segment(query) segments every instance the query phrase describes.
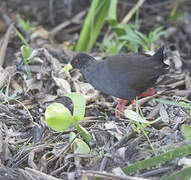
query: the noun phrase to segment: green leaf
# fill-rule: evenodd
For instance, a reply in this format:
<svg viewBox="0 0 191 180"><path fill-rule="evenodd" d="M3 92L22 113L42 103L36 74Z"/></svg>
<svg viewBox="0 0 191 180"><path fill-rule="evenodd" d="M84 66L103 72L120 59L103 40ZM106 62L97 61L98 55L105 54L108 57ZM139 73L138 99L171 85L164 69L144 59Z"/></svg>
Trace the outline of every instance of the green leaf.
<svg viewBox="0 0 191 180"><path fill-rule="evenodd" d="M140 38L137 38L139 37L131 33L129 33L129 34L121 36L117 39L121 40L125 40L131 42L129 43L137 44L138 45L142 43L142 42Z"/></svg>
<svg viewBox="0 0 191 180"><path fill-rule="evenodd" d="M69 141L70 142L71 142L76 138L76 134L74 132L70 132Z"/></svg>
<svg viewBox="0 0 191 180"><path fill-rule="evenodd" d="M107 7L107 2L105 6L105 0L93 0L90 7L88 14L86 17L85 21L83 25L82 30L81 30L79 39L77 44L76 49L77 52L86 51L90 52L96 39L102 27L106 17L106 14L103 14L103 10L106 5ZM101 19L99 20L103 21L99 23L101 24L98 24L98 21L96 17L96 9L101 9L100 12L101 13L102 11L102 14L98 15ZM101 8L98 7L100 6ZM94 39L93 37L94 34Z"/></svg>
<svg viewBox="0 0 191 180"><path fill-rule="evenodd" d="M19 97L18 96L18 92L16 91L14 91L12 95L9 96L9 86L8 84L5 88L5 93L3 93L4 88L1 88L0 91L0 96L2 96L4 102L6 102L6 103L13 100L17 100Z"/></svg>
<svg viewBox="0 0 191 180"><path fill-rule="evenodd" d="M170 105L182 107L187 109L191 109L191 105L179 102L175 102L173 101L167 100L156 98L155 101Z"/></svg>
<svg viewBox="0 0 191 180"><path fill-rule="evenodd" d="M112 0L112 1L109 6L108 17L107 15L107 20L110 24L111 25L113 26L117 24L116 12L117 8L117 1L119 0Z"/></svg>
<svg viewBox="0 0 191 180"><path fill-rule="evenodd" d="M74 132L70 132L70 136L69 141L72 142L73 141L72 145L71 143L71 148L72 150L72 146L75 144L77 144L77 148L74 153L85 154L89 154L90 152L90 147L88 146L89 142L88 144L81 140L82 139L76 138L76 134Z"/></svg>
<svg viewBox="0 0 191 180"><path fill-rule="evenodd" d="M88 145L91 139L91 136L83 127L78 124L78 121L83 120L85 112L85 98L83 94L77 93L71 93L66 95L68 97L73 101L74 106L73 117L72 116L69 110L63 105L59 103L54 103L47 107L45 114L45 118L49 126L56 131L61 132L65 131L67 129L74 123L74 125L76 129Z"/></svg>
<svg viewBox="0 0 191 180"><path fill-rule="evenodd" d="M14 27L13 28L15 31L17 35L22 41L25 45L29 47L29 45L23 36L17 29L18 28Z"/></svg>
<svg viewBox="0 0 191 180"><path fill-rule="evenodd" d="M74 106L73 117L73 118L75 121L79 121L83 120L85 114L85 110L86 100L83 94L75 92L71 93L66 95L65 96L69 97L72 101Z"/></svg>
<svg viewBox="0 0 191 180"><path fill-rule="evenodd" d="M20 15L18 15L17 18L20 25L25 31L29 30L30 26L30 23L28 19L26 22L22 19Z"/></svg>
<svg viewBox="0 0 191 180"><path fill-rule="evenodd" d="M162 26L157 28L151 33L151 36L149 33L150 37L149 36L151 43L152 43L158 40L160 37L161 36L166 33L164 31L160 31L164 28Z"/></svg>
<svg viewBox="0 0 191 180"><path fill-rule="evenodd" d="M112 23L114 19L116 19L115 11L111 12L116 6L117 0L109 0L111 1L105 0L93 0L90 7L88 14L86 17L83 27L81 31L79 39L76 47L76 51L78 52L85 51L90 52L100 32L103 25L106 20L107 17ZM110 9L110 13L109 11Z"/></svg>
<svg viewBox="0 0 191 180"><path fill-rule="evenodd" d="M74 122L75 128L76 128L80 135L85 141L88 145L89 144L91 139L91 137L90 133L85 130L85 128L84 128L79 124L75 121Z"/></svg>
<svg viewBox="0 0 191 180"><path fill-rule="evenodd" d="M136 26L132 24L128 24L128 25L121 26L117 25L115 27L117 30L116 32L118 36L117 39L123 41L123 42L126 41L126 47L129 49L135 51L133 52L137 52L139 46L141 46L144 48L142 49L148 50L151 48L151 44L157 40L158 40L160 36L164 34L164 33L165 32L161 31L162 27L159 27L154 30L155 31L150 32L148 36L136 30ZM125 34L124 34L121 32L125 31ZM119 31L118 29L119 29L121 30ZM119 32L121 33L119 34L118 32Z"/></svg>
<svg viewBox="0 0 191 180"><path fill-rule="evenodd" d="M109 47L113 46L112 45L111 41L108 40L110 39L104 39L103 42L104 46Z"/></svg>
<svg viewBox="0 0 191 180"><path fill-rule="evenodd" d="M20 26L26 31L28 31L34 29L34 26L31 25L28 19L26 22L23 18L22 20L22 17L19 15L17 15L17 19Z"/></svg>
<svg viewBox="0 0 191 180"><path fill-rule="evenodd" d="M72 116L69 110L63 105L59 103L52 103L52 104L48 106L45 112L45 118L47 122L48 125L54 130L58 132L62 132L66 130L72 125L73 121Z"/></svg>
<svg viewBox="0 0 191 180"><path fill-rule="evenodd" d="M160 119L156 119L156 120L151 122L146 120L146 119L142 117L137 113L131 110L127 109L123 111L125 112L124 113L125 117L137 122L145 123L152 124L158 121Z"/></svg>
<svg viewBox="0 0 191 180"><path fill-rule="evenodd" d="M90 152L90 148L87 143L86 143L82 140L78 138L77 137L71 145L72 147L75 143L77 146L77 147L74 152L76 154L89 154Z"/></svg>
<svg viewBox="0 0 191 180"><path fill-rule="evenodd" d="M184 20L184 11L181 11L177 12L173 15L169 17L169 20L170 22L181 21L183 22Z"/></svg>
<svg viewBox="0 0 191 180"><path fill-rule="evenodd" d="M124 26L128 26L125 24L118 24L114 26L113 25L113 29L118 37L119 37L126 34Z"/></svg>
<svg viewBox="0 0 191 180"><path fill-rule="evenodd" d="M21 50L23 58L25 63L27 64L27 60L30 56L33 50L31 47L24 45L22 47L21 45Z"/></svg>
<svg viewBox="0 0 191 180"><path fill-rule="evenodd" d="M190 180L191 174L191 167L186 167L188 168L183 168L183 169L178 171L167 177L162 179L163 180Z"/></svg>
<svg viewBox="0 0 191 180"><path fill-rule="evenodd" d="M31 47L24 45L22 46L21 47L21 51L23 58L26 71L29 77L30 76L31 76L30 68L29 68L27 59L29 58L33 50Z"/></svg>
<svg viewBox="0 0 191 180"><path fill-rule="evenodd" d="M184 157L191 154L191 145L189 144L178 148L174 150L172 150L166 153L161 154L157 156L151 158L147 160L143 160L133 164L134 165L127 166L122 168L122 169L126 175L127 174L141 170L147 168L169 161L173 160L177 158Z"/></svg>
<svg viewBox="0 0 191 180"><path fill-rule="evenodd" d="M146 35L138 31L135 31L135 33L144 41L142 42L147 42L148 39Z"/></svg>
<svg viewBox="0 0 191 180"><path fill-rule="evenodd" d="M186 140L187 141L191 140L191 126L189 125L184 124L181 126L181 130Z"/></svg>

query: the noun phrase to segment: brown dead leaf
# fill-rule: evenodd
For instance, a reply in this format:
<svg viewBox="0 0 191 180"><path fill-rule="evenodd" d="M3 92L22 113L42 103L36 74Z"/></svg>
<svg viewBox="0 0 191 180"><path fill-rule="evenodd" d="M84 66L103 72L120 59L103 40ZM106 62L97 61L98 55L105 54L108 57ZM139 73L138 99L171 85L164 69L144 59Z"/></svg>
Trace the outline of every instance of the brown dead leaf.
<svg viewBox="0 0 191 180"><path fill-rule="evenodd" d="M20 93L23 93L24 92L21 86L14 80L11 81L11 86L12 86L14 90Z"/></svg>
<svg viewBox="0 0 191 180"><path fill-rule="evenodd" d="M170 120L167 112L163 104L160 104L160 108L159 113L161 118L163 122L169 123Z"/></svg>
<svg viewBox="0 0 191 180"><path fill-rule="evenodd" d="M0 66L2 66L4 62L7 49L8 44L10 37L11 31L13 27L13 24L11 24L8 29L4 37L4 39L0 49Z"/></svg>
<svg viewBox="0 0 191 180"><path fill-rule="evenodd" d="M71 71L70 74L73 81L79 80L80 78L81 76L82 78L82 75L78 69L75 69Z"/></svg>
<svg viewBox="0 0 191 180"><path fill-rule="evenodd" d="M52 102L58 97L53 95L47 94L46 95L42 97L43 96L39 96L38 101L39 103L43 104L48 102Z"/></svg>
<svg viewBox="0 0 191 180"><path fill-rule="evenodd" d="M151 111L146 117L146 119L152 119L156 118L157 114L158 115L160 108L161 104L160 106L160 102L158 105L154 107Z"/></svg>
<svg viewBox="0 0 191 180"><path fill-rule="evenodd" d="M38 58L42 56L44 56L47 61L51 64L52 71L57 73L61 70L62 66L58 59L54 58L48 51L48 50L44 48L41 48L37 49L32 51L34 52L32 52L30 57L27 59L29 60L33 58Z"/></svg>
<svg viewBox="0 0 191 180"><path fill-rule="evenodd" d="M31 40L33 40L40 37L40 38L47 39L49 38L49 31L48 31L41 26L40 26L36 28L35 29L32 33L30 37L31 37Z"/></svg>
<svg viewBox="0 0 191 180"><path fill-rule="evenodd" d="M59 88L58 91L59 89L59 93L62 93L59 95L64 95L70 93L71 93L71 89L70 84L66 80L62 78L56 77L52 74L52 77L56 84Z"/></svg>
<svg viewBox="0 0 191 180"><path fill-rule="evenodd" d="M27 86L29 90L39 89L38 90L40 91L41 90L43 85L42 81L37 80L33 78L34 79L29 79L25 80Z"/></svg>
<svg viewBox="0 0 191 180"><path fill-rule="evenodd" d="M108 122L106 122L105 125L106 130L112 135L114 136L119 140L123 137L123 133L119 130L116 124L112 121Z"/></svg>
<svg viewBox="0 0 191 180"><path fill-rule="evenodd" d="M163 136L167 136L173 133L173 131L170 127L166 126L160 129L161 136L162 135Z"/></svg>
<svg viewBox="0 0 191 180"><path fill-rule="evenodd" d="M99 92L93 88L94 87L89 84L90 83L78 82L74 82L74 88L76 92L80 92L80 93L84 94L87 102L93 102L97 100L99 96Z"/></svg>
<svg viewBox="0 0 191 180"><path fill-rule="evenodd" d="M4 162L4 161L8 160L10 152L8 146L9 140L9 136L7 135L4 139L3 135L3 131L7 131L4 133L6 134L8 130L6 125L4 124L0 124L0 142L1 140L0 147L0 161L2 165Z"/></svg>
<svg viewBox="0 0 191 180"><path fill-rule="evenodd" d="M0 69L0 88L2 88L7 82L9 78L16 70L16 66L9 66L5 69L4 70L1 66Z"/></svg>
<svg viewBox="0 0 191 180"><path fill-rule="evenodd" d="M33 150L29 153L28 160L28 165L34 169L38 170L38 168L34 161L35 151Z"/></svg>

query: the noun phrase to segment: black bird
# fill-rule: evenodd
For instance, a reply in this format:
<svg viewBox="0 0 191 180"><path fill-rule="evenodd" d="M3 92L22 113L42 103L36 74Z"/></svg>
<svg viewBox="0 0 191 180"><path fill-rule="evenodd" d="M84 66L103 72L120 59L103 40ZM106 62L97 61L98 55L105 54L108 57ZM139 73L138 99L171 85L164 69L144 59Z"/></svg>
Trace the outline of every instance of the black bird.
<svg viewBox="0 0 191 180"><path fill-rule="evenodd" d="M112 56L107 58L103 60L96 60L91 56L84 53L80 53L73 57L69 64L68 64L59 72L61 73L65 72L73 68L79 69L83 74L88 82L95 88L109 95L117 97L121 99L116 107L115 112L116 117L121 117L117 109L123 111L125 105L128 101L126 100L134 100L136 96L143 96L152 95L155 93L154 89L150 89L148 93L142 93L146 90L153 86L156 81L160 75L167 73L167 66L164 62L164 47L160 47L154 55L149 57L145 55L130 53L125 53Z"/></svg>

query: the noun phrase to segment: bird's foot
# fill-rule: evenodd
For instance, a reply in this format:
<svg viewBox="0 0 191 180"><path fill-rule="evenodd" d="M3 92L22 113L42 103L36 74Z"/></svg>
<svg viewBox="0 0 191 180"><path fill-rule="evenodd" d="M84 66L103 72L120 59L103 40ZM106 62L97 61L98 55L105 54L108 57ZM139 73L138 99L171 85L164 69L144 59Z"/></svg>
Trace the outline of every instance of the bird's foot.
<svg viewBox="0 0 191 180"><path fill-rule="evenodd" d="M157 92L152 88L149 88L147 91L142 93L139 97L143 97L152 96Z"/></svg>
<svg viewBox="0 0 191 180"><path fill-rule="evenodd" d="M125 100L121 99L118 103L115 109L115 116L116 118L120 118L120 112L124 112L124 108L125 106L128 102L128 100Z"/></svg>

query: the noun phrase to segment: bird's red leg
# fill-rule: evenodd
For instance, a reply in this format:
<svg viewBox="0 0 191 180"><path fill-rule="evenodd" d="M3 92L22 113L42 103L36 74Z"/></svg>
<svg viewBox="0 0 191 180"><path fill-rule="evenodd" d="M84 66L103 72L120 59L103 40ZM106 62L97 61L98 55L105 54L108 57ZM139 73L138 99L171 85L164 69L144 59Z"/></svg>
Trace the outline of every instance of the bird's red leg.
<svg viewBox="0 0 191 180"><path fill-rule="evenodd" d="M139 97L143 97L150 96L154 95L156 92L153 88L149 88L147 91L142 93Z"/></svg>
<svg viewBox="0 0 191 180"><path fill-rule="evenodd" d="M152 88L149 88L147 91L142 93L139 97L143 97L152 96L157 92ZM136 100L132 100L131 103L132 105L136 105Z"/></svg>
<svg viewBox="0 0 191 180"><path fill-rule="evenodd" d="M118 103L115 109L115 116L116 118L120 118L120 112L118 111L124 112L124 108L125 106L128 102L128 100L125 100L121 99Z"/></svg>
<svg viewBox="0 0 191 180"><path fill-rule="evenodd" d="M125 100L121 99L118 103L115 109L115 116L116 118L120 118L120 112L118 111L124 112L124 108L125 106L128 102L128 100ZM154 89L153 88L149 88L147 91L142 93L139 97L143 97L150 96L154 95L156 93ZM136 105L136 100L132 100L131 103L131 104Z"/></svg>

